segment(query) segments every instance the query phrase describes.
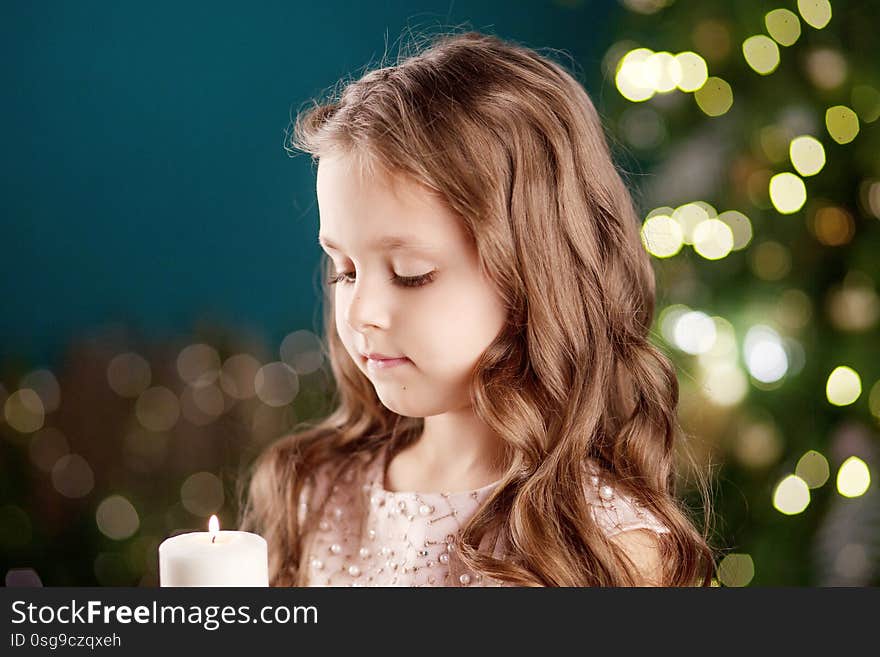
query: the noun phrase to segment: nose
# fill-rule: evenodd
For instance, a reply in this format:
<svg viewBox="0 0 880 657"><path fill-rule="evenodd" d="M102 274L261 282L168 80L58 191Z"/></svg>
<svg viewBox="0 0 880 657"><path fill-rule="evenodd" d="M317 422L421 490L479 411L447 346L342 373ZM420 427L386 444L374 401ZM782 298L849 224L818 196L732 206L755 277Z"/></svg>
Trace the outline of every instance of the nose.
<svg viewBox="0 0 880 657"><path fill-rule="evenodd" d="M384 329L388 327L390 316L389 300L386 291L382 289L382 282L380 278L375 276L370 279L360 274L355 281L353 290L349 299L345 301L344 316L346 322L353 331L361 332L368 327Z"/></svg>

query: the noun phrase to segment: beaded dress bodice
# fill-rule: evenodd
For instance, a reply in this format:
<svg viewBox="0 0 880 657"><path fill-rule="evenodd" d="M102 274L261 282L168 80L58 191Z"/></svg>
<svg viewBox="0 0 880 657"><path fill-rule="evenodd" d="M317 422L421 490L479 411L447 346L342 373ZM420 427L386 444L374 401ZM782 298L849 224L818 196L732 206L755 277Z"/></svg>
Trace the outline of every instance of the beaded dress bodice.
<svg viewBox="0 0 880 657"><path fill-rule="evenodd" d="M365 466L348 468L332 487L324 471L317 472L313 485L306 486L300 499L299 518L301 527L309 506L320 495L330 495L317 528L304 537L305 547L301 563L306 570L306 586L500 586L502 582L452 568L454 541L460 529L499 482L471 491L426 493L391 491L384 489L387 454L387 445ZM587 461L591 471L587 499L597 524L610 536L623 531L645 528L661 533L670 531L647 510L602 481L600 470L592 460ZM493 554L499 556L497 545Z"/></svg>

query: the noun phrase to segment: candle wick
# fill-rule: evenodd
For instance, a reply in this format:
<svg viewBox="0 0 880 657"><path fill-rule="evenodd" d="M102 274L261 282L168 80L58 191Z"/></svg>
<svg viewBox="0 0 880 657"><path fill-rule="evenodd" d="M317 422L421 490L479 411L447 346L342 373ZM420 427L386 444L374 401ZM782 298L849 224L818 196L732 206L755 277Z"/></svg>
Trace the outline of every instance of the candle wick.
<svg viewBox="0 0 880 657"><path fill-rule="evenodd" d="M212 542L213 544L216 540L216 535L212 536Z"/></svg>

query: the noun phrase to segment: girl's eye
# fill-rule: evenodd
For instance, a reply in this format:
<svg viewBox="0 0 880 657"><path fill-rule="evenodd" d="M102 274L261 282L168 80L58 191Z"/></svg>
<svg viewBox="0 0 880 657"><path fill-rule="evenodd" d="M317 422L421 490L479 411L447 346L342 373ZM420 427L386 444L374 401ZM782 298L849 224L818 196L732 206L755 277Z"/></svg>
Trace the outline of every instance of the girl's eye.
<svg viewBox="0 0 880 657"><path fill-rule="evenodd" d="M401 287L419 287L430 283L434 278L436 271L432 271L425 274L417 276L406 277L395 275L390 280ZM331 286L341 282L350 284L354 282L354 272L344 272L334 275L327 281Z"/></svg>

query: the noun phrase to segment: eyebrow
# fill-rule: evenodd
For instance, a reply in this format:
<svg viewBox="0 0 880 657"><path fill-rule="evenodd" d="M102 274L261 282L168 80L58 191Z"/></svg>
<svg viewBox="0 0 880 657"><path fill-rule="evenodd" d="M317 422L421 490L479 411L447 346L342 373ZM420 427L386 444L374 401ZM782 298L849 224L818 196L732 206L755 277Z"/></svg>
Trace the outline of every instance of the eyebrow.
<svg viewBox="0 0 880 657"><path fill-rule="evenodd" d="M392 250L405 249L436 250L436 247L427 244L406 236L394 235L387 235L372 239L367 245L368 249ZM321 245L331 249L341 251L337 245L320 234L317 241Z"/></svg>

